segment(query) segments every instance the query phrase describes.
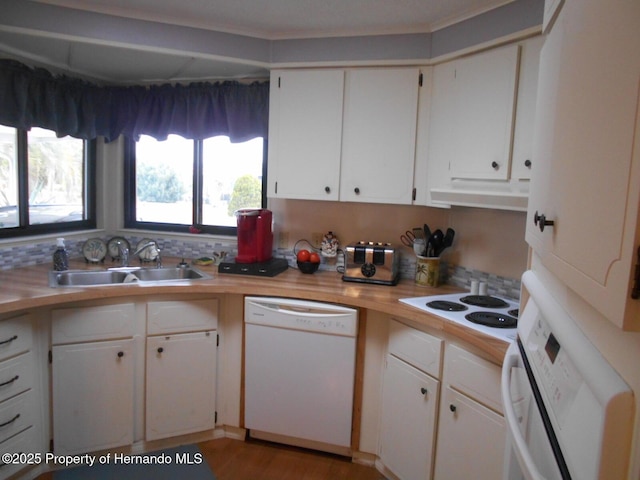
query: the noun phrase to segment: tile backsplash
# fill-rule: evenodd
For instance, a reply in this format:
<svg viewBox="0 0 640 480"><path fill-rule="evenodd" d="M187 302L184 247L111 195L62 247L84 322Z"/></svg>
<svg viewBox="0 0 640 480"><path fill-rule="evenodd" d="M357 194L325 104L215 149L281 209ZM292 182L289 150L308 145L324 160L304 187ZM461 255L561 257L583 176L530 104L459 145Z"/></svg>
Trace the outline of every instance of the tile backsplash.
<svg viewBox="0 0 640 480"><path fill-rule="evenodd" d="M125 237L130 243L132 252L139 241L146 237L157 241L164 257L183 257L188 260L204 256L212 256L214 252L226 251L232 254L236 251L236 243L224 243L214 240L207 241L204 237L195 241L186 241L179 239L164 239L160 237L149 235L133 235ZM33 244L5 247L0 246L0 271L24 266L48 263L52 262L52 255L56 248L55 239L48 239ZM110 235L99 237L93 236L69 238L65 238L65 245L70 258L83 258L82 247L89 238L99 238L106 242L113 237ZM111 263L111 258L107 257L104 263ZM135 265L136 259L131 258L130 263Z"/></svg>
<svg viewBox="0 0 640 480"><path fill-rule="evenodd" d="M165 239L150 235L125 236L133 248L144 238L156 239L164 257L182 257L189 260L204 256L212 256L214 252L226 252L230 255L234 255L238 249L235 241L225 242L215 239L194 236L193 240L170 238ZM452 285L469 290L472 280L487 282L488 293L518 300L520 293L520 280L471 269L442 261L441 266L441 283ZM51 263L55 245L55 239L48 239L31 244L5 247L0 246L0 270L6 270L23 266ZM402 279L415 279L416 257L401 251L399 271ZM82 247L86 240L95 236L79 237L64 239L70 258L82 258ZM323 261L319 269L328 271L340 269L344 264L343 255L338 255L335 260ZM291 249L274 249L274 256L286 258L291 267L296 267L295 252ZM107 242L112 236L98 237ZM112 263L108 256L104 263ZM131 259L131 264L135 264L135 259Z"/></svg>

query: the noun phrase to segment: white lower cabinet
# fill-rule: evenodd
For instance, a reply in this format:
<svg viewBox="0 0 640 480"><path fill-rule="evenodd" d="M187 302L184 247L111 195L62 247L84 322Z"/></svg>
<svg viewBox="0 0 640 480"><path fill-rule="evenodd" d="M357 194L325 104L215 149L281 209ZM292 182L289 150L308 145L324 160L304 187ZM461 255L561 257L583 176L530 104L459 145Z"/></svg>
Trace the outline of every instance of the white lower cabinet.
<svg viewBox="0 0 640 480"><path fill-rule="evenodd" d="M400 479L429 479L431 471L439 390L439 381L391 355L388 355L383 386L383 412L381 426L381 438L380 457L384 465Z"/></svg>
<svg viewBox="0 0 640 480"><path fill-rule="evenodd" d="M40 377L36 368L38 355L34 339L32 315L26 314L0 321L0 454L10 453L15 454L27 452L44 452L42 429L44 421L41 405L42 400ZM4 458L0 462L0 479L5 479L26 467L35 463L32 459L23 463L6 462Z"/></svg>
<svg viewBox="0 0 640 480"><path fill-rule="evenodd" d="M392 320L390 325L389 346L384 374L382 394L382 411L379 454L382 464L397 477L403 480L422 479L429 479L431 475L435 438L435 432L440 384L439 380L425 372L428 371L439 377L442 340Z"/></svg>
<svg viewBox="0 0 640 480"><path fill-rule="evenodd" d="M400 480L455 480L459 479L494 480L502 478L506 433L500 394L500 367L461 347L395 320L390 319L388 345L382 381L381 414L379 437L379 460L382 472Z"/></svg>
<svg viewBox="0 0 640 480"><path fill-rule="evenodd" d="M493 480L502 478L504 452L505 448L505 423L501 412L500 389L500 367L454 345L447 345L445 353L445 364L443 377L446 385L443 389L439 420L434 477L435 480L446 480L472 478L478 480Z"/></svg>
<svg viewBox="0 0 640 480"><path fill-rule="evenodd" d="M480 479L501 479L504 450L504 421L503 417L468 397L454 390L450 387L446 387L443 391L441 410L439 425L436 466L434 478L444 480L469 478Z"/></svg>
<svg viewBox="0 0 640 480"><path fill-rule="evenodd" d="M218 303L216 299L205 300L149 302L147 309L146 379L146 420L145 437L147 441L206 430L215 428L216 415L215 408L216 389L217 325Z"/></svg>
<svg viewBox="0 0 640 480"><path fill-rule="evenodd" d="M212 429L215 425L218 299L195 299L191 300L140 301L96 306L79 306L52 311L51 339L53 436L55 454L77 454L131 445L142 440L148 441Z"/></svg>
<svg viewBox="0 0 640 480"><path fill-rule="evenodd" d="M133 338L135 327L135 304L123 304L61 309L52 311L52 397L54 453L59 454L75 454L128 445L134 442L134 415L135 351Z"/></svg>
<svg viewBox="0 0 640 480"><path fill-rule="evenodd" d="M153 337L147 339L146 367L147 384L146 391L146 440L153 440L215 428L215 383L216 361L216 331L203 332Z"/></svg>
<svg viewBox="0 0 640 480"><path fill-rule="evenodd" d="M133 444L134 378L134 356L132 338L114 341L94 342L56 346L52 347L52 359L54 438L54 450L56 454L76 454Z"/></svg>

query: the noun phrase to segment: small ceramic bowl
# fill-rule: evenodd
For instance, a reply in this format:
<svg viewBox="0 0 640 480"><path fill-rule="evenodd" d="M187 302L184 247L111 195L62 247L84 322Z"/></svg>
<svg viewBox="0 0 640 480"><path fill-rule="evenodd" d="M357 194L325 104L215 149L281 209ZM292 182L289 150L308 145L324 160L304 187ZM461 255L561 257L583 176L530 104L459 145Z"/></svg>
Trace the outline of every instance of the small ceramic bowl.
<svg viewBox="0 0 640 480"><path fill-rule="evenodd" d="M306 262L302 262L298 261L297 263L299 270L303 273L308 274L312 274L318 270L320 264L318 263Z"/></svg>

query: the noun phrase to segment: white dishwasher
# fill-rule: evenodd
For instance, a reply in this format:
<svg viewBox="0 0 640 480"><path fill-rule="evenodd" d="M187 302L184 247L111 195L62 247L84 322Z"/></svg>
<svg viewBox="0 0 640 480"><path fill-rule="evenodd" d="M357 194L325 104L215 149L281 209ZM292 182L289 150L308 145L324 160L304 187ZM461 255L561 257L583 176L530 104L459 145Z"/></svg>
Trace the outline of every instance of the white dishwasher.
<svg viewBox="0 0 640 480"><path fill-rule="evenodd" d="M357 310L337 305L281 298L245 297L245 425L251 437L263 439L346 455L350 455L356 354Z"/></svg>

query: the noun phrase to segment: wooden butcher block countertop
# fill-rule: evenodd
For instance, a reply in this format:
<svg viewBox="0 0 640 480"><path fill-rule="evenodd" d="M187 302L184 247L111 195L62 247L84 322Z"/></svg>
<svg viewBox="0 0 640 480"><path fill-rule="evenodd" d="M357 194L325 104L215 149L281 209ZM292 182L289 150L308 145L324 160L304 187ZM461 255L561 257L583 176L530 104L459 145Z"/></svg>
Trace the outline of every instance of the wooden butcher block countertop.
<svg viewBox="0 0 640 480"><path fill-rule="evenodd" d="M158 284L142 286L135 284L104 286L52 288L48 286L48 273L51 267L48 263L9 270L0 271L0 314L23 311L35 308L61 305L72 302L123 297L173 293L198 294L231 294L277 296L334 303L381 312L412 321L457 337L481 350L497 363L501 364L508 345L505 341L488 336L466 327L400 303L399 298L446 294L460 292L459 288L445 285L437 288L418 286L411 280L403 280L396 286L377 285L342 281L340 273L332 271L319 271L311 275L302 273L292 268L272 278L231 274L218 274L216 266L196 266L200 270L214 278L191 281L182 281L178 284ZM105 266L88 265L82 260L70 260L70 269L105 269ZM163 258L164 266L176 265L181 259Z"/></svg>

